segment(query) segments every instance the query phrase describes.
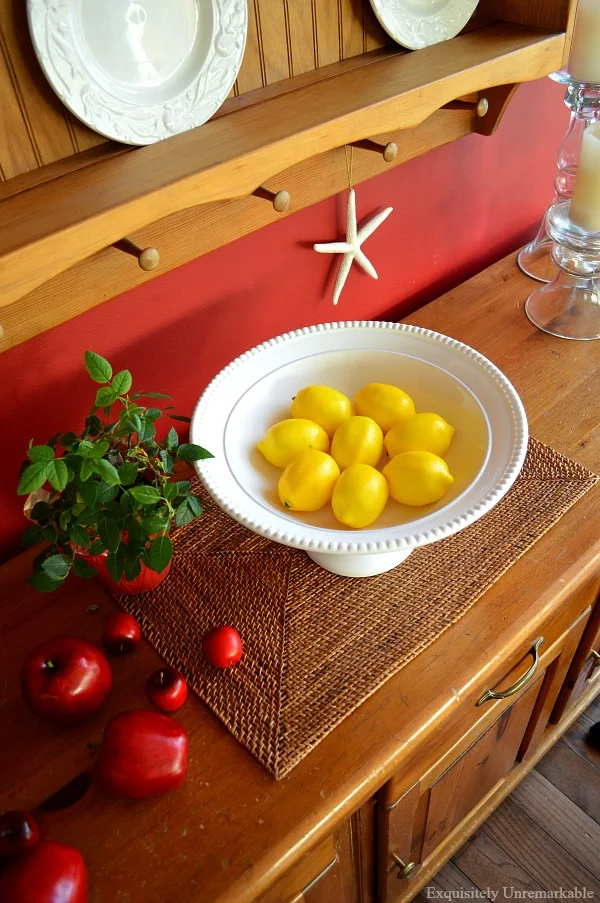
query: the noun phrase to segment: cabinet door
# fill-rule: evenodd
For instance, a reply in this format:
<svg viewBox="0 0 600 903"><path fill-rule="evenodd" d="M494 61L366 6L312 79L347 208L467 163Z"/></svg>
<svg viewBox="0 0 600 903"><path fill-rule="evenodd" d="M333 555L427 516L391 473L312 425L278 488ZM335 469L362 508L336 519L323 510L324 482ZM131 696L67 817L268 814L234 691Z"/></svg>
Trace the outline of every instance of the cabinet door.
<svg viewBox="0 0 600 903"><path fill-rule="evenodd" d="M575 655L557 702L551 716L551 724L558 724L563 717L586 691L594 685L600 694L600 599L598 599L591 619L578 649Z"/></svg>
<svg viewBox="0 0 600 903"><path fill-rule="evenodd" d="M385 843L385 850L381 852L379 875L379 903L393 903L411 896L410 882L412 876L418 874L418 865L428 859L477 804L513 768L542 683L541 675L498 719L483 735L428 788L421 783L415 785L394 807L381 807L378 821L380 842Z"/></svg>

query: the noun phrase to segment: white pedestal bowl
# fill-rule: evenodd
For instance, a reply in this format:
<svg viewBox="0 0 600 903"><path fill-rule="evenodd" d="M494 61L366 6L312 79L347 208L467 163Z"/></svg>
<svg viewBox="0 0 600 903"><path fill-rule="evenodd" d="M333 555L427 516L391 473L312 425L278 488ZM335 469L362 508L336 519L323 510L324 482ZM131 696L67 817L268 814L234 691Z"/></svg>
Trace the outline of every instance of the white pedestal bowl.
<svg viewBox="0 0 600 903"><path fill-rule="evenodd" d="M304 550L319 566L342 576L367 577L390 570L404 560L413 548L447 537L479 519L504 496L520 472L527 450L528 431L525 410L513 386L492 363L466 344L420 327L375 321L352 321L322 324L278 336L242 354L216 376L199 399L192 418L189 441L208 447L216 457L194 464L210 495L229 515L253 531L285 545ZM313 384L331 385L351 397L370 381L398 385L413 397L417 411L433 411L443 416L457 431L445 458L455 479L449 493L438 503L417 509L390 500L382 516L370 527L359 531L344 527L334 517L330 506L314 513L286 513L276 496L280 471L270 465L255 448L270 425L288 417L292 398L301 387Z"/></svg>

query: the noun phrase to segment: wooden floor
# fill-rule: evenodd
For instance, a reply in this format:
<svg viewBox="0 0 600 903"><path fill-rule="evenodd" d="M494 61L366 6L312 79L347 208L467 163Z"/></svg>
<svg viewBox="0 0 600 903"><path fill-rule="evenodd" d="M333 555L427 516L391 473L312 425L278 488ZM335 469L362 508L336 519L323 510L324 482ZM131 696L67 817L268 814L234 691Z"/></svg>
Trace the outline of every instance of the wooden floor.
<svg viewBox="0 0 600 903"><path fill-rule="evenodd" d="M584 739L590 726L600 720L600 697L589 707L527 777L423 890L418 900L442 900L483 899L481 891L492 900L549 898L548 892L554 892L556 900L560 898L560 887L565 893L564 900L578 888L581 892L576 899L600 901L600 753L585 743Z"/></svg>

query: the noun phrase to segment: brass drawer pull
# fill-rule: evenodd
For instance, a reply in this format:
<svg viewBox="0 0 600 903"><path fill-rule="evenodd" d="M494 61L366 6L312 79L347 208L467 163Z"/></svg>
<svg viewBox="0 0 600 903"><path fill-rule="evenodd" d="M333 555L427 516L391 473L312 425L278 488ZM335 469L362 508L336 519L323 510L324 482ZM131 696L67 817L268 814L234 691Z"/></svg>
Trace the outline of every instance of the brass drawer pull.
<svg viewBox="0 0 600 903"><path fill-rule="evenodd" d="M591 654L594 660L593 665L594 669L600 666L600 653L592 649Z"/></svg>
<svg viewBox="0 0 600 903"><path fill-rule="evenodd" d="M400 880L409 878L413 873L417 867L415 862L404 863L402 859L394 853L392 857L399 870L397 876Z"/></svg>
<svg viewBox="0 0 600 903"><path fill-rule="evenodd" d="M539 648L544 641L544 637L541 637L536 640L529 653L534 657L533 663L527 672L520 678L507 690L500 692L496 692L492 690L487 690L476 703L477 707L491 699L502 700L510 697L514 695L518 692L532 679L536 672L540 661Z"/></svg>

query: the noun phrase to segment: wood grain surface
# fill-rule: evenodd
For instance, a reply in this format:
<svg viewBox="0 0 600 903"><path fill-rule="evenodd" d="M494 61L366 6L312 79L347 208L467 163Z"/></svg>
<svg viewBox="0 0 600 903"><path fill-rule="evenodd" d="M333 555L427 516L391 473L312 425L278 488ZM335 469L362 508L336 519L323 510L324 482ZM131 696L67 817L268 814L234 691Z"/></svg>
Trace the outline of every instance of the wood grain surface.
<svg viewBox="0 0 600 903"><path fill-rule="evenodd" d="M165 798L132 804L107 798L94 786L74 808L40 815L47 836L80 847L91 873L93 903L112 903L117 893L138 903L253 901L287 871L301 856L333 832L381 786L421 744L435 749L465 702L517 663L541 625L560 618L565 599L598 571L600 560L600 491L595 487L479 600L469 613L361 706L283 781L275 783L195 698L190 698L178 717L190 732L191 756L189 776L182 787ZM5 639L0 654L2 697L0 724L12 742L0 745L0 808L34 808L76 775L94 766L88 743L98 741L108 715L128 707L145 706L144 682L160 660L146 643L131 657L112 660L115 690L105 711L87 724L66 732L44 725L26 711L18 693L18 671L25 654L41 639L60 633L75 633L99 642L104 615L115 606L95 582L75 582L53 597L38 593L24 584L32 554L25 554L0 570L3 603L0 624ZM510 257L412 316L410 321L451 335L473 345L504 370L522 396L534 435L592 469L600 459L600 414L594 370L597 362L594 343L564 342L537 331L524 316L523 303L532 286Z"/></svg>
<svg viewBox="0 0 600 903"><path fill-rule="evenodd" d="M114 157L5 199L0 207L0 306L7 306L68 267L159 219L201 204L246 196L264 181L309 158L357 140L390 131L415 127L451 99L492 86L537 78L555 69L562 58L564 36L502 23L473 31L416 53L398 54L331 79L297 89L292 104L286 94L208 122L204 127L129 153Z"/></svg>

